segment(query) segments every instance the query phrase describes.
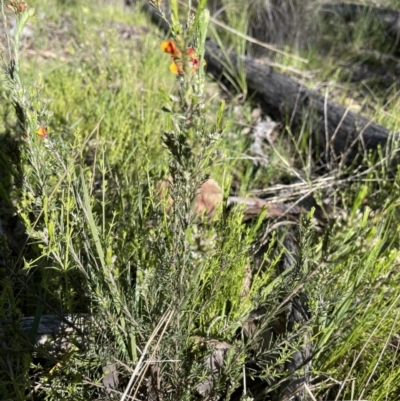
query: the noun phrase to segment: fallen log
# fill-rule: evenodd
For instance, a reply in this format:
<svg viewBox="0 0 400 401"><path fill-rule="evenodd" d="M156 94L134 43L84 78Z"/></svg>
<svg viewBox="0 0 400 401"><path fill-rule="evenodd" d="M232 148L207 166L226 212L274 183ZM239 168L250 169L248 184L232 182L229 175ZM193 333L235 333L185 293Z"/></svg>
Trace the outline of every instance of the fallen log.
<svg viewBox="0 0 400 401"><path fill-rule="evenodd" d="M232 76L239 73L241 67L244 71L249 92L255 95L264 111L276 121L288 121L291 128L299 130L302 126L309 128L315 143L314 148L323 152L325 158L333 158L343 157L346 163L350 164L359 156L363 156L368 150L376 150L380 147L385 148L388 154L393 150L398 136L390 133L388 129L356 113L350 111L337 103L328 100L322 95L310 89L293 79L249 57L237 55L234 51L223 52L219 46L212 40L207 40L205 57L207 64L207 71L215 77L220 78L228 74ZM144 11L148 13L153 23L159 26L166 34L170 28L155 8L146 3L143 7ZM236 71L227 71L225 66L228 64L235 67Z"/></svg>
<svg viewBox="0 0 400 401"><path fill-rule="evenodd" d="M392 138L387 128L375 123L360 115L352 112L337 103L325 99L325 97L314 91L307 88L295 80L276 71L271 67L263 65L253 59L243 56L239 56L229 51L230 62L235 66L242 65L246 74L246 79L249 90L255 93L266 113L276 120L283 121L289 118L293 128L298 129L303 126L309 126L317 146L323 151L332 151L334 157L343 155L349 163L359 154L361 154L366 150L376 149L380 146L385 147ZM223 60L224 54L217 44L208 40L206 58L209 72L221 76L224 72Z"/></svg>

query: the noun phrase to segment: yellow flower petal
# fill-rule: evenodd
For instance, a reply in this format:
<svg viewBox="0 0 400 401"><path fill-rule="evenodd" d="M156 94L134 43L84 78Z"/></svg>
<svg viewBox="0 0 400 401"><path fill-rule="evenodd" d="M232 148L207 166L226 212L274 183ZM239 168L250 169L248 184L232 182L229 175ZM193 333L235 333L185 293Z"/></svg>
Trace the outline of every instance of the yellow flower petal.
<svg viewBox="0 0 400 401"><path fill-rule="evenodd" d="M40 138L44 138L47 137L48 133L45 127L41 126L40 126L36 132L37 134Z"/></svg>
<svg viewBox="0 0 400 401"><path fill-rule="evenodd" d="M180 74L180 76L183 72L181 68L179 68L179 67L175 62L171 64L169 68L171 72L175 74Z"/></svg>

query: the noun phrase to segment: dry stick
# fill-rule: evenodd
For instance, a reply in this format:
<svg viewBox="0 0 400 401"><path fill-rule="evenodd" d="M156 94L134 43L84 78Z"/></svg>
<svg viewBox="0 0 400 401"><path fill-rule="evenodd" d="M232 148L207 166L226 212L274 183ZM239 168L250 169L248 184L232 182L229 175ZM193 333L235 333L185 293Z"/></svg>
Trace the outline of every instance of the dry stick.
<svg viewBox="0 0 400 401"><path fill-rule="evenodd" d="M360 178L366 176L376 168L382 165L388 161L389 156L386 156L373 166L365 170L356 173L347 178L341 179L336 179L336 177L331 175L324 176L313 180L311 184L318 187L317 189L321 189L330 187L335 184L338 185L347 184L353 182L378 182L391 180L393 179L374 179ZM280 184L270 187L257 190L252 190L250 194L257 195L266 195L275 193L281 190L293 189L293 192L285 197L279 196L268 198L268 202L282 202L293 198L305 193L309 194L315 190L315 189L309 189L306 182L300 182L287 185ZM400 149L397 149L394 154L400 153Z"/></svg>
<svg viewBox="0 0 400 401"><path fill-rule="evenodd" d="M171 310L162 317L153 332L146 344L143 351L142 355L139 360L124 392L122 396L120 401L124 401L131 389L134 382L135 378L138 374L141 368L148 349L153 340L165 321L169 322L174 312L175 311Z"/></svg>
<svg viewBox="0 0 400 401"><path fill-rule="evenodd" d="M307 384L305 382L304 387L305 389L309 395L311 397L312 401L317 401L316 398L315 398Z"/></svg>
<svg viewBox="0 0 400 401"><path fill-rule="evenodd" d="M151 355L151 363L153 362L156 351L157 351L162 339L163 339L165 332L166 331L175 312L174 310L170 310L168 317L166 318L166 322L158 340L154 349ZM145 374L150 363L146 363L145 367L143 370L138 382L135 387L136 387L135 392L132 398L136 398L137 393L142 382ZM123 401L122 398L121 401Z"/></svg>

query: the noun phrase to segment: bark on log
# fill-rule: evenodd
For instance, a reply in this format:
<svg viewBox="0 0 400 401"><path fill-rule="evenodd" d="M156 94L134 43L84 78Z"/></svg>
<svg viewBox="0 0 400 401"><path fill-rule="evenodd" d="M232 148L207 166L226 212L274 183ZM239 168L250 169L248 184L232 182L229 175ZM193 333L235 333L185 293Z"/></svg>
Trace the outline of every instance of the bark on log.
<svg viewBox="0 0 400 401"><path fill-rule="evenodd" d="M284 120L289 116L293 126L298 128L306 123L312 130L316 143L322 150L329 149L333 150L334 156L344 155L350 163L364 149L375 149L379 146L385 147L391 138L388 129L344 108L340 105L331 101L327 101L318 93L307 88L293 79L276 71L271 67L262 65L256 61L247 57L240 57L231 51L229 55L233 65L242 64L246 74L247 85L251 91L255 92L266 112L275 120ZM216 43L208 40L206 57L209 71L216 75L222 75L224 68L221 62L224 58L223 53Z"/></svg>
<svg viewBox="0 0 400 401"><path fill-rule="evenodd" d="M375 150L379 147L386 148L388 154L394 147L393 143L397 141L398 136L390 133L388 129L358 114L354 113L334 102L325 99L325 97L287 76L276 71L272 67L263 65L255 60L245 56L240 56L231 51L227 53L230 59L229 63L239 70L238 66L242 66L245 73L248 90L255 95L266 113L277 121L290 121L291 126L295 129L305 126L309 127L315 141L315 147L323 151L332 151L334 157L343 156L350 165L358 155L363 155L365 151ZM226 62L225 54L215 42L207 39L205 56L209 73L218 78L228 73L225 68ZM152 21L164 31L168 33L169 27L152 6L145 4L142 9L149 14Z"/></svg>

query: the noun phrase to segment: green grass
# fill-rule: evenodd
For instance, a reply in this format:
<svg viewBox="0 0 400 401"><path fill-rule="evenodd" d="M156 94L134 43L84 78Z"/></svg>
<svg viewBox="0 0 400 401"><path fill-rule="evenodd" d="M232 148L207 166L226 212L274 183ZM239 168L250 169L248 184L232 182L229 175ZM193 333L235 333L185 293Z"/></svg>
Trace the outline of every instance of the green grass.
<svg viewBox="0 0 400 401"><path fill-rule="evenodd" d="M266 400L278 382L287 376L282 367L299 347L305 332L312 339L314 350L311 393L331 399L397 400L399 388L396 380L400 373L396 337L399 330L399 180L381 163L366 159L371 168L348 178L343 170L335 186L328 183L334 173L328 173L322 181L313 169L307 141L296 142L298 133L282 129L268 150L268 166L255 170L248 152L249 138L246 128L253 125L251 100L227 94L216 83L206 82L207 107L203 111L207 131L217 123L221 96L228 98L222 117L223 135L205 171L218 181L226 194L247 195L253 190L292 183L300 176L303 186L294 201L323 182L327 184L314 193L318 204L329 197L334 208L325 227L314 224L311 211L303 217L294 238L299 247L296 264L285 275L276 275L285 252L286 227L271 227L273 223L259 219L244 225L240 208L230 212L221 207L214 222L195 223L179 229L179 211L167 213L156 193L158 180L166 176L173 160L162 138L165 131L174 130L160 88L173 98L178 92L178 81L169 73L169 57L158 48L163 38L142 13L129 11L114 5L47 0L31 2L38 12L30 24L35 40L23 39L20 72L31 108L27 116L30 130L37 123L47 125L50 141L35 139L26 147L12 106L13 92L6 78L2 79L0 168L5 172L1 179L0 219L7 232L0 237L0 319L9 336L1 338L0 395L7 400L79 400L102 399L102 367L112 363L117 366L120 381L114 396L119 400L133 378L133 391L140 400L150 395L139 394L157 386L163 400L195 400L197 386L211 373L203 366L213 348L206 341L223 341L232 345L212 393L245 400L243 371L247 374L248 397L254 397L252 384L262 383ZM330 52L321 52L320 42L295 55L309 59L307 64L288 56L277 56L274 62L306 73L308 87L327 88L334 99L345 104L348 96L364 106L363 113L395 131L400 127L400 104L395 95L397 88L382 89L347 82L341 70L342 63L356 60L365 43L384 51L376 32L366 29L367 20L360 20L350 38L325 31L323 40L331 43ZM34 352L19 330L18 321L23 316L88 313L96 316L82 341L78 334L72 337L70 350L49 351L45 346ZM277 334L276 342L268 346L260 340L269 328L280 325L290 302L301 291L307 294L312 317L306 326ZM266 310L254 335L244 339L243 326L254 310ZM243 53L246 42L221 31L221 39ZM243 284L249 266L258 265L250 291L243 296ZM247 29L232 7L229 22L237 31ZM266 230L272 231L262 255L255 253ZM13 140L20 140L20 154L13 150ZM276 190L277 201L285 195ZM22 224L15 228L15 215ZM132 33L127 40L122 31ZM288 46L287 55L296 53Z"/></svg>

